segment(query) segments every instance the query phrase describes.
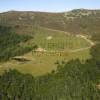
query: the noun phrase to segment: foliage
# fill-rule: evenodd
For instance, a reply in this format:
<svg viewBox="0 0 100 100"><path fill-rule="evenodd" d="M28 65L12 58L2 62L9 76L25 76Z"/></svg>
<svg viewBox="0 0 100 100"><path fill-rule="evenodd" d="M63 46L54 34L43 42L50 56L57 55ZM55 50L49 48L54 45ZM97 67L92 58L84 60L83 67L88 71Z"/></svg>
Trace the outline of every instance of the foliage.
<svg viewBox="0 0 100 100"><path fill-rule="evenodd" d="M34 78L33 76L29 75L22 74L18 72L15 70L10 70L9 72L5 72L0 78L0 99L3 100L42 100L99 100L100 98L100 90L96 87L99 82L100 74L100 72L97 65L95 61L91 59L92 60L88 60L85 64L81 64L79 60L73 60L67 63L62 64L58 64L58 69L49 74L43 75L45 76L36 77Z"/></svg>
<svg viewBox="0 0 100 100"><path fill-rule="evenodd" d="M22 74L15 70L10 70L2 75L0 77L0 100L100 100L100 89L96 86L100 84L100 56L99 58L100 52L100 44L96 44L91 50L92 58L88 60L83 64L77 59L78 60L72 60L68 62L62 61L62 63L57 62L57 69L55 72L53 69L52 73L48 73L48 74L37 77L34 77L28 74ZM97 10L95 15L93 12L88 16L80 16L80 14L77 14L79 18L75 18L77 17L71 13L71 14L74 18L74 20L66 21L67 19L63 17L63 14L55 14L51 16L48 16L52 14L42 13L40 13L36 14L36 19L41 26L54 27L52 28L64 30L62 27L63 27L62 22L62 17L66 23L66 30L77 33L81 31L82 32L86 32L90 33L96 31L100 32L99 25L100 27L99 18L99 14ZM22 51L27 49L21 49L20 48L16 49L16 46L20 43L28 40L26 36L21 36L11 31L10 28L6 27L0 27L0 54L1 60L6 60L13 56L21 54L27 51ZM23 22L27 24L28 23L32 22L29 18L28 14L25 14L28 20ZM11 22L15 21L16 24L16 20L9 18ZM74 10L75 14L79 12L75 11ZM59 17L56 16L60 15L59 16Z"/></svg>
<svg viewBox="0 0 100 100"><path fill-rule="evenodd" d="M11 57L23 54L31 50L33 48L31 47L26 46L28 47L24 47L19 45L21 42L25 42L30 39L31 39L31 37L26 35L19 35L14 32L12 28L13 27L1 26L0 27L0 61L5 61L10 59L8 58L12 58Z"/></svg>

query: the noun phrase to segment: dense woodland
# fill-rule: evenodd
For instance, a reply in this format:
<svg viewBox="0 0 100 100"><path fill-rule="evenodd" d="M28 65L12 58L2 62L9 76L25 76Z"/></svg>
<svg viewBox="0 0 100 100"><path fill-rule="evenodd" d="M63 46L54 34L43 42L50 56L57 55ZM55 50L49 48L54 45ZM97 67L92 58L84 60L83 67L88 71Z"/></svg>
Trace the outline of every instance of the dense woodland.
<svg viewBox="0 0 100 100"><path fill-rule="evenodd" d="M67 63L63 61L58 63L56 72L53 70L52 72L42 76L36 77L34 77L28 74L22 74L15 70L10 70L2 75L0 77L0 100L100 100L100 90L98 86L100 83L100 45L98 44L91 49L91 54L93 57L89 60L86 61L85 64L82 64L78 59L76 60L72 60Z"/></svg>
<svg viewBox="0 0 100 100"><path fill-rule="evenodd" d="M20 35L15 33L14 28L13 28L9 26L4 26L0 25L0 61L4 61L8 60L12 57L16 56L21 55L32 50L33 48L34 47L24 46L20 46L20 43L24 42L24 43L30 39L31 39L31 36L25 35Z"/></svg>

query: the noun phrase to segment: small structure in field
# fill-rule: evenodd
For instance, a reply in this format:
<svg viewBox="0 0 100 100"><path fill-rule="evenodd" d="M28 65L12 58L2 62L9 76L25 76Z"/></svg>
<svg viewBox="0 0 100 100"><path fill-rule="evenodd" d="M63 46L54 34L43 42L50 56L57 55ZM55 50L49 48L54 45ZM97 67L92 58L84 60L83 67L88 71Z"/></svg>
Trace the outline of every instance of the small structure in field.
<svg viewBox="0 0 100 100"><path fill-rule="evenodd" d="M49 36L48 35L47 40L50 40L54 37L50 36Z"/></svg>

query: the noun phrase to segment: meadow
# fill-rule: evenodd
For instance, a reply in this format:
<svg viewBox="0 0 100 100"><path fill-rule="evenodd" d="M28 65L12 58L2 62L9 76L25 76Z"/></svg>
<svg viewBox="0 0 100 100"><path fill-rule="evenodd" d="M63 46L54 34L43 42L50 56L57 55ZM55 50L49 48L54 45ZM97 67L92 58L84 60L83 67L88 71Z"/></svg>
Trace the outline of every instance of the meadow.
<svg viewBox="0 0 100 100"><path fill-rule="evenodd" d="M11 59L8 61L0 64L0 73L4 72L4 70L15 69L23 73L29 73L35 76L41 75L53 71L51 70L56 70L57 62L61 62L62 63L63 61L68 62L69 60L76 59L80 59L80 60L83 64L87 59L91 58L90 51L91 44L87 41L85 39L81 38L69 33L61 31L49 29L41 27L37 28L34 31L35 34L31 35L34 37L30 40L26 42L28 43L21 43L20 45L26 46L27 44L30 48L30 46L33 46L33 44L36 44L38 48L36 49L40 48L41 50L38 52L33 52L34 50L19 57L26 58L30 61L26 62L20 62L13 59ZM55 53L52 54L50 53L51 51ZM60 53L62 55L59 55L59 51ZM63 50L63 54L62 52Z"/></svg>

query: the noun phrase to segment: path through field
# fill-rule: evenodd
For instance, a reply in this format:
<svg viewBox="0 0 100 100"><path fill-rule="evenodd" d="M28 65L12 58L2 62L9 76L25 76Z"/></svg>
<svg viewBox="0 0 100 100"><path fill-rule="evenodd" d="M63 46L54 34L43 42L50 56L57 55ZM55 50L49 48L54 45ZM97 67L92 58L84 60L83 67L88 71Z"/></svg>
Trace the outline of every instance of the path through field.
<svg viewBox="0 0 100 100"><path fill-rule="evenodd" d="M95 43L87 38L86 36L82 35L76 35L79 37L84 39L91 44L91 46L95 45Z"/></svg>
<svg viewBox="0 0 100 100"><path fill-rule="evenodd" d="M55 29L53 29L45 27L40 27L45 29L48 30L58 32L62 32L68 35L70 35L70 33L63 31Z"/></svg>
<svg viewBox="0 0 100 100"><path fill-rule="evenodd" d="M82 48L74 50L70 50L71 53L76 52L77 52L89 49L90 48L92 47L85 47L87 48Z"/></svg>

